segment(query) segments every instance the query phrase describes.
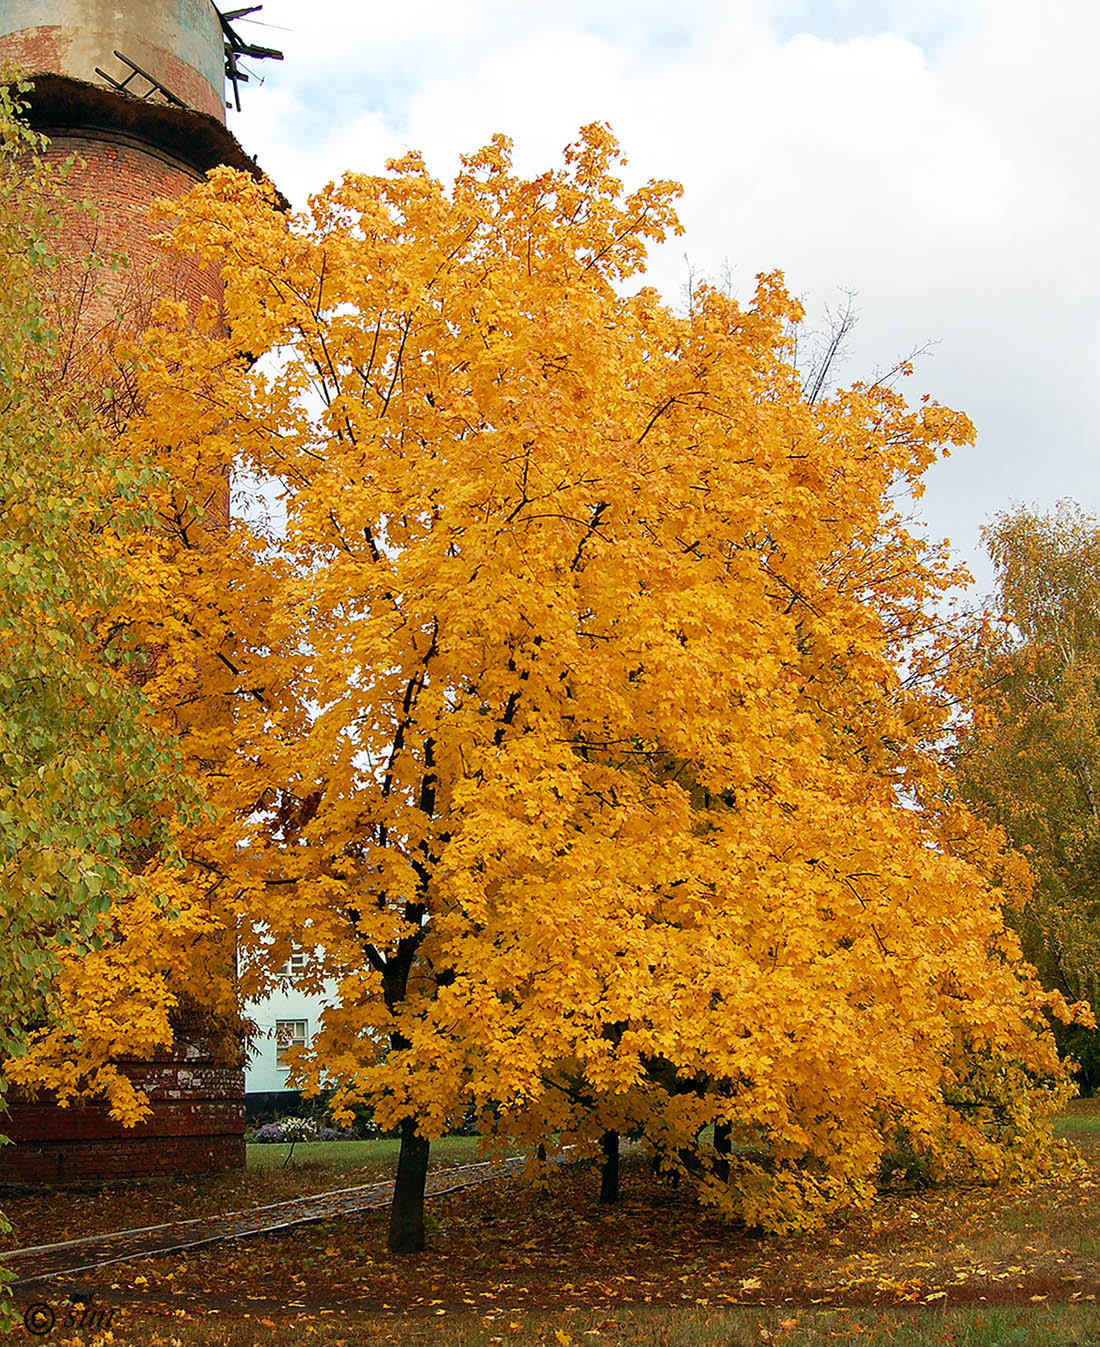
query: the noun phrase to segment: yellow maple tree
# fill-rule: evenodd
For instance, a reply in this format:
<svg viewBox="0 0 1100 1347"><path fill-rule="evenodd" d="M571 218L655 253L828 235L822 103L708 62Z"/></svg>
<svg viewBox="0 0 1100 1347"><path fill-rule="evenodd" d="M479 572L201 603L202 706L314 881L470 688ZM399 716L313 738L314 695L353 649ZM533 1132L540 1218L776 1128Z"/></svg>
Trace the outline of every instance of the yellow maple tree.
<svg viewBox="0 0 1100 1347"><path fill-rule="evenodd" d="M556 169L528 179L513 171L509 142L496 137L444 188L414 154L377 177L349 175L290 217L252 179L221 169L173 210L173 244L223 269L228 330L197 331L167 309L140 357L146 415L130 432L135 453L164 461L176 476L144 579L145 638L166 652L146 693L169 707L188 699L183 747L206 777L218 817L186 842L210 922L238 933L243 994L268 989L294 944L308 951L305 988L335 982L339 995L298 1067L308 1088L334 1087L337 1111L364 1100L402 1139L390 1238L395 1250L420 1247L427 1146L471 1105L509 1138L594 1147L608 1132L640 1131L668 1167L689 1170L711 1199L771 1229L794 1228L869 1197L883 1157L902 1139L934 1170L996 1174L1040 1158L1065 1081L1042 1021L1043 996L1000 917L1004 887L1026 882L1014 861L953 802L937 746L952 715L932 613L955 573L908 530L897 503L944 447L970 443L968 419L928 401L912 410L891 388L860 384L812 404L803 396L786 332L802 315L777 276L762 277L750 306L703 286L682 315L640 284L648 246L678 229L671 183L623 191L611 133L590 126ZM196 548L197 487L229 461L268 505L269 527L253 512ZM709 1124L740 1147L716 1153L700 1141Z"/></svg>

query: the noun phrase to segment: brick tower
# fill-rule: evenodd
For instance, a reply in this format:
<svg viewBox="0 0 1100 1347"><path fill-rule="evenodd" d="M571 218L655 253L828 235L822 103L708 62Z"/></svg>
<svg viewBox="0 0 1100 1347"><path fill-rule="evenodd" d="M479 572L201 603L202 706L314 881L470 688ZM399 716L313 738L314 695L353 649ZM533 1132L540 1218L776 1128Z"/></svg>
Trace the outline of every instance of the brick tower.
<svg viewBox="0 0 1100 1347"><path fill-rule="evenodd" d="M49 137L51 157L78 155L83 164L69 180L75 200L90 200L98 209L95 225L77 216L64 244L76 264L90 252L126 254L128 267L100 273L93 317L139 325L151 302L166 291L195 305L206 297L220 302L221 280L212 269L167 261L153 242L148 210L154 199L179 196L219 163L259 173L225 125L224 75L237 82L246 79L237 58L279 55L243 42L232 27L233 14L223 15L210 0L0 0L0 64L25 72L33 82L28 120ZM47 1101L12 1098L3 1129L15 1144L0 1148L0 1185L78 1184L149 1176L195 1174L244 1165L244 1081L238 1064L220 1059L199 1022L181 1017L174 1048L156 1060L120 1063L149 1097L154 1117L133 1130L112 1123L104 1106L58 1109ZM215 487L215 511L228 511L227 493ZM94 228L94 239L79 235Z"/></svg>

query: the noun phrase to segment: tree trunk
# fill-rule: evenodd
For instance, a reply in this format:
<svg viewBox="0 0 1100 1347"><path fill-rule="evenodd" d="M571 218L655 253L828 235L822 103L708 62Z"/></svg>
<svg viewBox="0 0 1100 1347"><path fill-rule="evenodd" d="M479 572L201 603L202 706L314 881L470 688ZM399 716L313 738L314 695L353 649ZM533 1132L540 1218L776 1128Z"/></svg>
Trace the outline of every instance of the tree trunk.
<svg viewBox="0 0 1100 1347"><path fill-rule="evenodd" d="M716 1160L714 1170L716 1177L724 1183L729 1181L730 1173L731 1135L731 1125L727 1123L714 1123L714 1149L716 1153Z"/></svg>
<svg viewBox="0 0 1100 1347"><path fill-rule="evenodd" d="M394 1253L410 1253L422 1250L425 1243L424 1220L424 1191L430 1151L430 1142L417 1133L415 1118L405 1118L400 1127L401 1143L390 1213L389 1250Z"/></svg>
<svg viewBox="0 0 1100 1347"><path fill-rule="evenodd" d="M601 1187L599 1200L601 1204L615 1204L619 1198L619 1135L617 1131L606 1131L601 1138L601 1146L604 1156L601 1174Z"/></svg>

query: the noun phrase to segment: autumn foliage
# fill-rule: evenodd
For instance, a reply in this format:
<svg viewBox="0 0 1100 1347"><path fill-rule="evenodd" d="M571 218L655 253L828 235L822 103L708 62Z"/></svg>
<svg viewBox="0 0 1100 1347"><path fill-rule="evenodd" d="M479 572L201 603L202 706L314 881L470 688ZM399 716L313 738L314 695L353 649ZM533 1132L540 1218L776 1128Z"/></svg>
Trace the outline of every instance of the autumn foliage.
<svg viewBox="0 0 1100 1347"><path fill-rule="evenodd" d="M960 790L976 812L1004 828L1012 844L1026 854L1036 879L1029 903L1010 914L1028 958L1034 962L1045 984L1072 998L1100 1002L1100 913L1094 880L1100 851L1100 523L1064 501L1046 516L1022 508L998 515L985 532L997 579L993 619L974 644L975 711L959 741L955 757ZM1082 1081L1094 1089L1100 1082L1100 1047L1096 1033L1076 1025L1058 1036L1086 1070Z"/></svg>
<svg viewBox="0 0 1100 1347"><path fill-rule="evenodd" d="M1018 869L952 799L937 748L952 713L932 613L953 576L944 558L911 535L898 506L941 450L971 441L967 418L928 401L913 410L889 387L861 384L809 405L790 359L789 329L802 315L777 276L762 277L749 307L705 286L681 314L640 284L648 246L678 230L670 183L624 192L610 134L590 126L554 172L520 178L502 137L468 160L447 189L412 155L380 177L350 175L291 217L252 179L221 169L174 210L173 243L223 267L228 327L196 332L169 307L140 357L147 416L131 428L131 448L174 474L135 584L144 640L166 652L146 690L184 728L184 748L218 815L188 836L187 900L238 937L244 993L262 993L296 942L310 953L306 986L334 980L340 993L299 1070L311 1087L335 1086L338 1107L365 1101L404 1137L394 1247L416 1247L416 1181L431 1140L472 1105L498 1137L594 1150L605 1134L639 1132L665 1167L693 1176L706 1197L766 1228L791 1229L868 1198L885 1155L902 1145L936 1173L997 1174L1038 1161L1064 1078L1041 1018L1042 995L1002 923L1001 902ZM244 511L227 534L196 542L203 485L229 461L269 511Z"/></svg>
<svg viewBox="0 0 1100 1347"><path fill-rule="evenodd" d="M5 935L0 963L0 1053L21 1055L31 1034L55 1033L96 1040L96 1023L67 1017L58 971L95 956L123 898L155 911L162 897L140 879L146 860L169 849L173 830L191 819L198 801L180 786L180 760L172 737L154 722L144 698L123 611L129 591L133 547L154 523L147 496L157 482L151 463L134 464L104 430L86 385L57 376L70 352L50 281L57 272L58 236L69 213L66 180L71 165L43 161L44 142L18 120L17 88L0 90L0 394L0 921ZM20 1076L20 1062L7 1062L0 1085Z"/></svg>
<svg viewBox="0 0 1100 1347"><path fill-rule="evenodd" d="M163 724L155 724L139 688L124 622L115 622L129 588L130 542L154 523L146 498L156 476L149 463L136 464L106 435L85 385L57 377L70 353L54 302L58 236L68 215L67 165L44 161L44 141L20 121L19 87L0 87L0 503L0 956L0 1132L9 1082L24 1080L34 1087L59 1074L55 1048L84 1038L91 1052L79 1083L107 1092L116 1074L94 1050L101 1034L84 997L71 997L65 989L84 958L94 961L125 902L160 919L167 915L158 890L145 888L140 872L146 859L169 849L174 829L187 823L199 801L181 782L179 755ZM6 1273L0 1269L0 1329L11 1326ZM130 988L143 974L113 965ZM33 1039L42 1057L24 1057ZM0 1213L0 1236L11 1229Z"/></svg>

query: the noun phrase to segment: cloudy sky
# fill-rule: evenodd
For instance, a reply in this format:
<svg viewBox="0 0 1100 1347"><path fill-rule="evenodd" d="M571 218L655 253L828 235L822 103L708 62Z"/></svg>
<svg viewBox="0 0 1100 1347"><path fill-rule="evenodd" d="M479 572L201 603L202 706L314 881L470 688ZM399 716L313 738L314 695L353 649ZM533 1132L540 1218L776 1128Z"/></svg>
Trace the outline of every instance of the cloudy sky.
<svg viewBox="0 0 1100 1347"><path fill-rule="evenodd" d="M265 0L262 13L238 26L248 40L284 49L285 62L252 63L264 85L246 87L243 114L229 114L233 130L295 204L345 170L380 172L387 157L418 148L438 177L452 177L459 157L499 130L514 138L519 167L532 172L552 165L583 123L609 121L629 157L628 178L676 178L686 187L680 215L687 231L653 258L649 279L678 301L687 276L731 279L737 294L749 295L756 272L779 268L818 324L852 292L860 317L842 372L845 379L865 377L928 345L905 389L968 411L978 426L979 444L932 469L921 509L933 534L948 537L987 589L991 580L978 532L991 515L1018 502L1046 509L1065 496L1100 515L1100 170L1100 7L1092 0L584 0L398 0Z"/></svg>

